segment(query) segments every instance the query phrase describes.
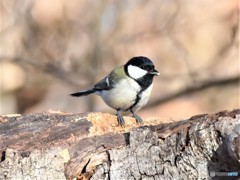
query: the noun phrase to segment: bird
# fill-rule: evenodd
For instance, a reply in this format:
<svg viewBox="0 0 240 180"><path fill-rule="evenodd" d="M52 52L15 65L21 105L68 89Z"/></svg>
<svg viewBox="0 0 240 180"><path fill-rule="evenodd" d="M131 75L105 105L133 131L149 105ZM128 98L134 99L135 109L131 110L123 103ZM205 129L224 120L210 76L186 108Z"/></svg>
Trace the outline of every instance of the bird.
<svg viewBox="0 0 240 180"><path fill-rule="evenodd" d="M70 94L72 96L77 97L82 96L86 96L94 93L100 96L107 105L116 110L117 120L120 126L125 126L125 121L123 117L122 112L131 112L133 116L138 124L142 124L143 122L142 118L135 113L139 110L148 102L152 90L153 84L153 80L154 76L158 76L160 73L156 70L154 65L152 61L148 58L144 56L136 56L127 61L125 64L115 68L108 75L98 82L90 89L85 90L78 92Z"/></svg>

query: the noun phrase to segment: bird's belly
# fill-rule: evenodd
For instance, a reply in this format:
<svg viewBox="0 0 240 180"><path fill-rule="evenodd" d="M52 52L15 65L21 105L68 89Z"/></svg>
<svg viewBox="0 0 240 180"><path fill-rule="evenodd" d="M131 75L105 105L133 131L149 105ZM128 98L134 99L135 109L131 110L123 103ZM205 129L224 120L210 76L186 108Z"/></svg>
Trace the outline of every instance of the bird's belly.
<svg viewBox="0 0 240 180"><path fill-rule="evenodd" d="M140 89L139 85L133 80L131 79L125 79L127 80L122 80L120 83L110 90L102 91L100 95L105 102L106 104L115 109L126 110L133 105L136 99L136 96Z"/></svg>

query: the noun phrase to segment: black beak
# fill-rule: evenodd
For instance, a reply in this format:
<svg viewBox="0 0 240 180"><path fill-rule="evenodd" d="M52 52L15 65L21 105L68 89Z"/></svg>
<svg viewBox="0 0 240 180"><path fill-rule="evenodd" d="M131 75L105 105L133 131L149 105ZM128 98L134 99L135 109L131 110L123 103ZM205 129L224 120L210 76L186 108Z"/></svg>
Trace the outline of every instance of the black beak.
<svg viewBox="0 0 240 180"><path fill-rule="evenodd" d="M149 74L151 74L155 76L159 76L161 74L156 70L155 69L149 72Z"/></svg>

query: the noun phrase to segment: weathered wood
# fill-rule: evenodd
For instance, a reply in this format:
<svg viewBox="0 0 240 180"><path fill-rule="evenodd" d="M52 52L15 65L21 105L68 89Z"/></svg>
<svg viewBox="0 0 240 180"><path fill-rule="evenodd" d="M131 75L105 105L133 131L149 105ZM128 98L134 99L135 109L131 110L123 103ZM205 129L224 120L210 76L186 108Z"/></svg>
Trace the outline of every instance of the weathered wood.
<svg viewBox="0 0 240 180"><path fill-rule="evenodd" d="M0 179L71 179L75 178L84 179L173 179L179 178L182 179L210 178L209 173L213 176L213 172L240 172L240 109L231 111L223 111L215 114L194 116L188 120L168 123L163 123L159 119L145 120L145 124L141 126L137 125L132 118L126 118L126 128L117 126L116 117L108 114L96 113L75 114L53 113L49 112L19 116L1 116L0 121Z"/></svg>

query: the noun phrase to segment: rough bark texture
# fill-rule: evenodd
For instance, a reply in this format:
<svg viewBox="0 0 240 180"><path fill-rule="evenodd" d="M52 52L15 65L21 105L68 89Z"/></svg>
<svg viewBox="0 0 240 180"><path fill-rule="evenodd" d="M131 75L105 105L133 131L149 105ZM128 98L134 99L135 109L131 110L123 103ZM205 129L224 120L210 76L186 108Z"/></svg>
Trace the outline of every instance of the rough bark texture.
<svg viewBox="0 0 240 180"><path fill-rule="evenodd" d="M238 172L240 175L240 109L230 111L224 111L214 114L194 116L188 120L168 123L158 119L146 119L144 125L138 126L132 118L126 118L127 125L123 128L116 125L116 117L108 114L95 113L83 114L69 114L49 112L29 115L1 116L0 121L0 179L71 179L75 178L82 179L91 179L95 180L104 179L195 179L209 179L214 176L214 172Z"/></svg>

